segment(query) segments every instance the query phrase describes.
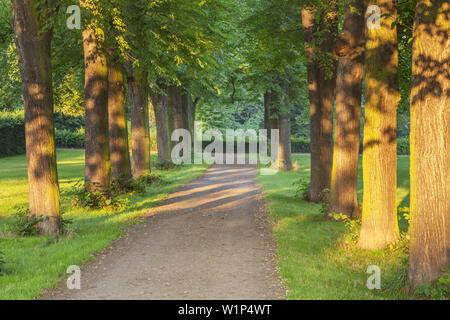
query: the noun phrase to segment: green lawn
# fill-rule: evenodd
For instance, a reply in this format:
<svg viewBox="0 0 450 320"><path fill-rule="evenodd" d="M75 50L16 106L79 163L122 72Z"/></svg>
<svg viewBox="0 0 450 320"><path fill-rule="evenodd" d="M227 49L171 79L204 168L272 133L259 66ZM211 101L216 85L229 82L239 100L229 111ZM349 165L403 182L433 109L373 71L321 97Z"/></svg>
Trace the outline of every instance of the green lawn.
<svg viewBox="0 0 450 320"><path fill-rule="evenodd" d="M58 238L52 237L44 237L18 238L11 235L9 229L11 222L10 216L14 213L17 206L26 206L28 202L28 188L25 156L19 156L0 159L0 250L4 253L6 273L0 277L0 299L32 299L42 293L44 288L51 288L57 285L64 275L68 265L81 265L93 259L93 254L107 247L122 234L124 227L130 224L139 222L139 217L177 188L189 181L193 180L202 175L207 166L188 166L165 172L159 172L164 176L165 184L148 188L146 195L142 197L131 196L129 208L121 212L110 212L103 210L89 210L77 208L72 208L70 198L64 195L72 185L81 179L84 174L84 152L79 150L58 150L57 154L59 178L62 196L62 210L66 218L73 220L72 235ZM152 155L152 163L156 162L156 155Z"/></svg>
<svg viewBox="0 0 450 320"><path fill-rule="evenodd" d="M410 299L406 293L407 277L407 253L401 250L390 250L364 251L357 248L346 236L348 232L344 223L325 220L320 212L321 205L308 203L294 197L294 189L291 184L303 176L309 176L309 169L310 157L306 155L294 156L294 161L298 161L298 172L280 172L273 176L259 176L258 179L263 188L274 223L274 231L278 249L280 273L288 290L288 299ZM398 162L398 206L403 207L409 207L409 157L399 157ZM369 265L378 265L381 269L381 290L370 290L365 286L369 275L365 273ZM401 231L407 231L407 222L401 219L400 224ZM362 199L362 175L360 171L359 186L359 195Z"/></svg>

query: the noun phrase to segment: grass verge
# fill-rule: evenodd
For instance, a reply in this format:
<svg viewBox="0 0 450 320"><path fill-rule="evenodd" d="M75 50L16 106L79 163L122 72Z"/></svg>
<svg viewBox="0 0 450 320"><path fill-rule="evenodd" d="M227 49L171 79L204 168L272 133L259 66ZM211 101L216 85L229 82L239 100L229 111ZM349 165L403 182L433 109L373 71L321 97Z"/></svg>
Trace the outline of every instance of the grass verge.
<svg viewBox="0 0 450 320"><path fill-rule="evenodd" d="M310 176L310 155L295 155L294 160L298 165L298 172L280 172L273 176L258 176L258 180L263 189L271 216L275 223L274 232L278 248L280 274L288 291L287 299L315 299L411 299L407 294L407 268L408 254L403 249L397 248L383 250L365 251L357 248L348 238L349 232L344 223L325 220L320 210L321 204L312 204L294 197L295 191L292 184L303 176ZM409 207L409 158L401 156L398 160L398 207ZM368 279L371 275L366 273L368 266L377 265L381 270L381 290L369 290L366 285ZM360 171L358 182L360 200L362 197L362 175ZM401 232L407 231L407 223L401 218L400 223Z"/></svg>
<svg viewBox="0 0 450 320"><path fill-rule="evenodd" d="M41 237L19 238L12 235L9 231L12 220L11 216L18 206L28 206L28 191L26 161L25 155L0 159L0 251L4 253L4 275L0 277L0 299L32 299L43 293L45 288L52 288L56 286L70 265L82 265L92 260L94 254L109 246L112 242L121 236L125 227L139 222L138 218L172 192L184 184L201 176L208 166L185 166L169 171L158 171L164 178L165 184L149 187L145 196L126 196L130 201L129 205L125 210L118 212L113 212L105 210L90 210L72 207L70 198L64 195L72 186L84 176L84 151L78 150L57 150L59 180L62 196L61 201L63 216L73 221L68 235L60 237ZM152 154L152 163L156 163L156 156Z"/></svg>

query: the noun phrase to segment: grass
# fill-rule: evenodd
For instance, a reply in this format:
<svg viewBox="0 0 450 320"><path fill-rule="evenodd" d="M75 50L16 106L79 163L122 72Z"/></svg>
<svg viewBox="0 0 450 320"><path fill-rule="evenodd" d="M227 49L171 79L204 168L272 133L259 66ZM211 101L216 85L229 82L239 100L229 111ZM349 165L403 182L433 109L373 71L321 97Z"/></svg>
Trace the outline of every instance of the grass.
<svg viewBox="0 0 450 320"><path fill-rule="evenodd" d="M45 288L54 288L62 278L70 265L82 265L93 259L93 255L108 246L123 233L124 227L139 222L139 217L177 188L186 183L202 175L207 166L186 166L170 171L158 172L164 176L165 184L148 188L145 196L128 196L130 203L127 209L121 212L112 212L104 210L89 210L81 208L72 208L70 198L64 194L84 176L84 152L79 150L57 150L59 180L62 196L61 201L64 218L74 220L70 228L72 236L54 237L39 237L21 238L15 237L8 231L12 221L11 216L18 206L28 206L28 191L26 161L25 156L19 156L0 159L0 252L4 252L5 268L5 274L0 277L0 299L32 299L43 293ZM152 155L152 163L156 162L155 155Z"/></svg>
<svg viewBox="0 0 450 320"><path fill-rule="evenodd" d="M293 160L298 162L298 172L280 172L273 176L258 176L259 182L262 186L274 224L274 233L278 248L280 274L288 291L287 299L411 299L407 294L407 253L399 249L393 249L366 251L357 248L347 237L349 232L344 223L325 220L320 210L321 204L312 204L294 197L295 191L291 184L303 176L310 176L310 157L306 155L296 155ZM399 207L409 207L409 157L399 157L398 162L398 189L397 194ZM367 280L370 275L366 273L367 268L372 265L380 266L381 272L381 290L369 290L366 285ZM360 171L358 183L359 198L362 199L362 175ZM401 219L400 224L401 231L406 232L408 227L407 222Z"/></svg>

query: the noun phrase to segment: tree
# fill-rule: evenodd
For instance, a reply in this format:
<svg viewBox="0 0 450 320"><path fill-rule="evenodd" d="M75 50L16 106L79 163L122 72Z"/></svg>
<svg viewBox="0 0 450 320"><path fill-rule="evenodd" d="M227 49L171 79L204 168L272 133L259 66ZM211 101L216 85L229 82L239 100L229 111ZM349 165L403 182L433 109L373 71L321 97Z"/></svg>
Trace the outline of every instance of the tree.
<svg viewBox="0 0 450 320"><path fill-rule="evenodd" d="M381 10L381 22L379 27L373 26L366 28L365 83L365 111L363 169L364 190L363 199L362 224L358 246L367 249L378 249L397 241L399 236L396 201L397 173L397 139L396 135L397 117L397 109L400 97L398 87L398 65L397 28L395 24L397 13L397 0L378 0L370 3L378 6Z"/></svg>
<svg viewBox="0 0 450 320"><path fill-rule="evenodd" d="M125 96L124 79L124 72L123 67L118 57L111 54L108 60L108 109L109 135L111 166L111 178L114 182L117 178L123 182L132 178L130 159L128 137L127 120L125 104L126 100Z"/></svg>
<svg viewBox="0 0 450 320"><path fill-rule="evenodd" d="M129 101L130 101L131 121L132 158L132 172L134 177L138 178L150 172L150 143L149 120L149 94L148 75L146 71L141 68L133 68L129 73L127 78Z"/></svg>
<svg viewBox="0 0 450 320"><path fill-rule="evenodd" d="M450 6L448 2L443 0L433 0L429 1L419 0L417 6L414 30L411 102L411 187L410 258L409 277L412 288L432 281L440 277L443 268L448 268L450 249L449 229L450 225L450 124L450 61L449 18Z"/></svg>
<svg viewBox="0 0 450 320"><path fill-rule="evenodd" d="M39 223L40 233L45 234L58 234L61 228L60 199L57 170L54 133L52 79L51 64L51 48L52 28L49 24L56 11L56 1L18 0L12 0L11 4L13 16L13 26L22 82L25 116L25 128L30 204L30 215L35 217L44 215L47 219Z"/></svg>
<svg viewBox="0 0 450 320"><path fill-rule="evenodd" d="M153 107L155 115L155 119L157 131L156 135L157 137L158 158L158 162L161 163L166 161L170 161L171 157L170 152L170 143L169 145L170 138L168 128L167 101L167 97L165 93L166 86L161 86L160 91L155 91L158 89L153 89L150 94Z"/></svg>
<svg viewBox="0 0 450 320"><path fill-rule="evenodd" d="M343 29L337 44L336 53L340 56L337 73L336 108L334 136L333 164L331 176L331 201L330 212L341 213L350 217L359 217L360 213L357 196L357 182L360 141L360 130L361 108L364 64L364 20L365 6L363 1L355 1L354 10L348 5L345 10Z"/></svg>
<svg viewBox="0 0 450 320"><path fill-rule="evenodd" d="M323 189L329 189L331 185L332 153L333 110L335 99L336 77L336 64L331 55L335 47L338 24L337 2L333 1L325 6L314 6L314 4L304 4L302 11L302 20L307 61L309 95L310 101L311 141L311 169L310 186L305 199L314 202L320 202L323 198Z"/></svg>
<svg viewBox="0 0 450 320"><path fill-rule="evenodd" d="M104 32L96 18L99 13L95 6L91 1L85 0L80 0L80 6L84 8L91 17L90 21L82 33L85 65L85 104L86 108L85 121L85 179L88 189L92 191L98 190L103 191L109 190L111 173L108 120L108 70L104 44Z"/></svg>

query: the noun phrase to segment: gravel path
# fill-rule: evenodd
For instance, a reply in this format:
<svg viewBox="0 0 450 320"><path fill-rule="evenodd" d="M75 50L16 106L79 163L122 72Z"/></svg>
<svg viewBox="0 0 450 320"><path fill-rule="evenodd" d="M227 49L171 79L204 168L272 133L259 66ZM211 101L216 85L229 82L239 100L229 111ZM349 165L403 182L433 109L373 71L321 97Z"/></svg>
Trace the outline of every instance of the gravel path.
<svg viewBox="0 0 450 320"><path fill-rule="evenodd" d="M144 223L131 227L124 236L113 244L112 248L98 255L96 261L86 266L81 273L82 290L68 290L64 286L49 293L44 299L182 299L283 299L286 293L276 272L276 252L260 189L256 183L256 167L234 165L232 166L214 166L207 170L203 177L186 185L178 191L172 194L159 207L151 209Z"/></svg>

